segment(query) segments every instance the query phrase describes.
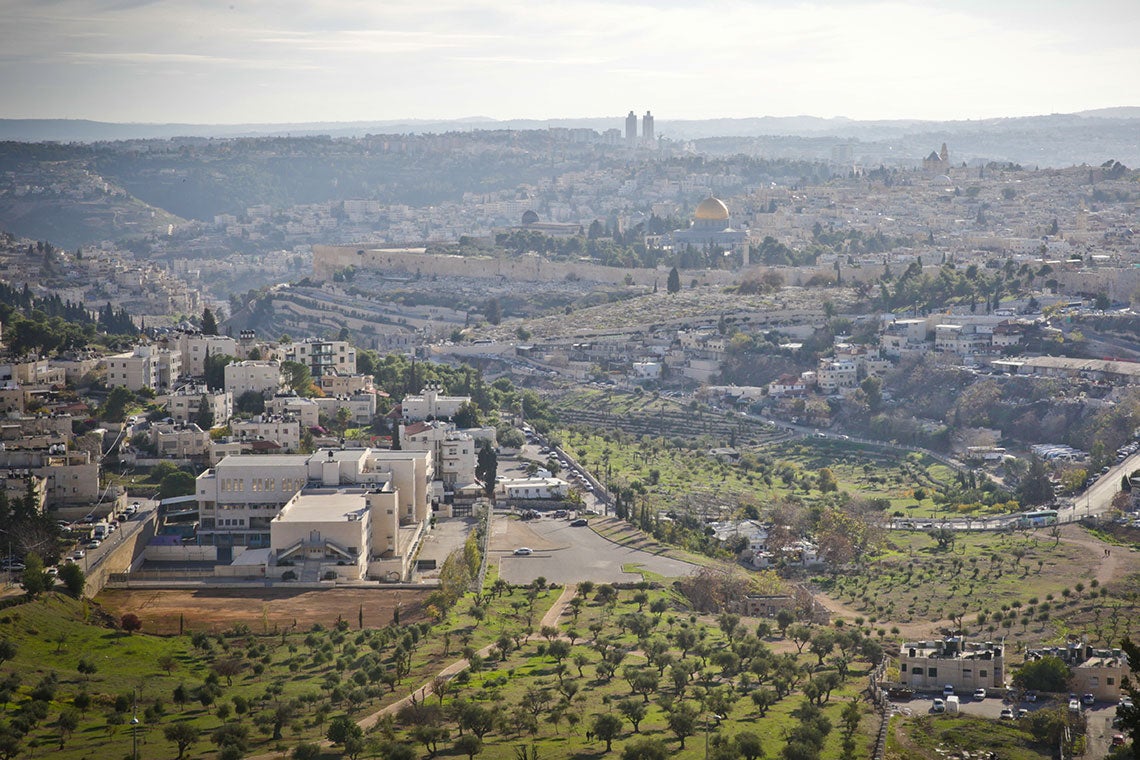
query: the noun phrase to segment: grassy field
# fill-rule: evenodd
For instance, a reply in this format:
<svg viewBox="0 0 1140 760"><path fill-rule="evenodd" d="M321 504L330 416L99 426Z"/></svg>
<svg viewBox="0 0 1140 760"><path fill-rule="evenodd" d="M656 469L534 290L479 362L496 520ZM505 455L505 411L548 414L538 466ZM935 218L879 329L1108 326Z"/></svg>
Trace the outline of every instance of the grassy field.
<svg viewBox="0 0 1140 760"><path fill-rule="evenodd" d="M1012 721L995 721L963 715L953 716L941 716L893 717L884 756L885 760L938 760L962 752L993 751L1003 760L1048 760L1056 756L1056 748L1037 741L1024 726Z"/></svg>
<svg viewBox="0 0 1140 760"><path fill-rule="evenodd" d="M843 441L812 439L779 442L742 450L739 461L733 462L709 456L707 447L680 444L677 440L610 433L598 434L577 429L564 429L557 434L565 448L582 464L607 481L642 492L651 509L696 509L707 514L726 518L746 504L758 505L794 495L808 504L821 497L820 470L828 469L837 489L872 499L883 499L891 512L917 517L959 515L957 511L935 503L931 494L953 477L949 468L919 453L901 457L894 453Z"/></svg>
<svg viewBox="0 0 1140 760"><path fill-rule="evenodd" d="M1076 607L1080 599L1099 592L1087 549L1038 534L961 533L952 546L940 547L935 539L923 532L895 532L889 536L889 550L856 572L816 577L819 588L871 619L899 623L948 620L961 614L963 624L973 633L1029 636L1038 640L1046 633L1051 637L1051 621Z"/></svg>
<svg viewBox="0 0 1140 760"><path fill-rule="evenodd" d="M426 725L446 728L454 740L458 729L451 717L472 706L499 715L496 728L482 738L482 758L515 758L518 747L535 747L539 757L594 758L606 755L606 742L595 732L598 715L617 716L621 726L612 740L613 754L644 738L662 741L671 756L696 759L705 756L705 732L712 747L747 730L761 736L767 757L778 756L789 734L799 725L804 688L834 673L839 650L825 656L825 665L807 651L777 659L769 645L778 642L759 639L752 630L732 629L731 638L716 622L683 612L674 593L666 589L620 590L607 602L601 588L585 587L558 627L539 632L545 635L527 644L495 649L458 677L442 699L429 700L425 709L405 708L385 731L395 741L415 741ZM822 737L823 757L868 758L872 722L868 709L858 701L870 664L853 652L845 674L819 708L831 727ZM761 715L749 694L758 688L775 688L777 663L781 673L794 673L795 686L782 681L785 692ZM846 704L856 702L858 725L852 747L844 747L842 713ZM670 720L670 712L688 710L695 716L683 741ZM675 665L691 669L689 676L675 683L673 673ZM625 710L645 709L636 729ZM638 683L638 674L650 674L648 683Z"/></svg>
<svg viewBox="0 0 1140 760"><path fill-rule="evenodd" d="M353 609L314 628L258 635L241 623L223 633L161 636L123 632L99 605L54 594L0 611L0 640L11 645L13 654L2 668L9 681L0 697L7 720L0 723L0 752L12 740L20 757L47 754L60 758L121 758L130 751L131 736L128 723L137 708L144 757L176 757L176 746L164 738L164 730L173 723L191 725L195 737L189 757L216 756L213 734L219 729L244 736L243 753L256 753L288 748L303 740L323 738L329 721L339 714L358 719L408 693L438 672L464 644L480 647L502 635L519 636L557 599L558 590L508 593L490 603L482 622L453 611L430 632L427 624L405 620L398 626L358 630ZM274 723L280 717L281 739L273 739ZM13 741L14 729L27 733Z"/></svg>

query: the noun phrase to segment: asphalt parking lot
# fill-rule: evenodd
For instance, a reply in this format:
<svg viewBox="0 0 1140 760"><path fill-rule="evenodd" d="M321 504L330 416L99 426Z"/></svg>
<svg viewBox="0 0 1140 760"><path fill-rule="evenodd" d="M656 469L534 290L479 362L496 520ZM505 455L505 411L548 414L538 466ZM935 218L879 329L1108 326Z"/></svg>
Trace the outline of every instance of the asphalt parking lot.
<svg viewBox="0 0 1140 760"><path fill-rule="evenodd" d="M458 517L456 518L443 518L438 520L434 529L425 534L417 557L418 561L435 560L437 567L433 570L416 571L413 578L417 581L439 577L439 571L448 555L454 550L462 547L471 531L478 525L478 519Z"/></svg>
<svg viewBox="0 0 1140 760"><path fill-rule="evenodd" d="M623 571L623 566L638 565L649 571L669 577L687 576L696 569L695 565L621 546L602 537L588 527L570 527L569 520L546 517L524 522L496 515L493 526L491 552L499 556L500 576L511 583L526 584L541 576L552 583L574 583L586 580L597 582L635 582L641 580L640 574ZM513 550L522 546L532 548L535 553L529 556L514 556Z"/></svg>

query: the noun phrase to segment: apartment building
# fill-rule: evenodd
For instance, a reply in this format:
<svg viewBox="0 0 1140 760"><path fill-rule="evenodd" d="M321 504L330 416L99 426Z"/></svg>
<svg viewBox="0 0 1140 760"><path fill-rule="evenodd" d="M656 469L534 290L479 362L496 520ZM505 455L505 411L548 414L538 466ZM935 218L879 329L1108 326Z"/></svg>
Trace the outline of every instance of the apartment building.
<svg viewBox="0 0 1140 760"><path fill-rule="evenodd" d="M302 426L296 417L266 413L244 420L235 420L230 423L232 437L239 441L248 440L262 440L274 442L279 445L281 453L294 453L300 450Z"/></svg>
<svg viewBox="0 0 1140 760"><path fill-rule="evenodd" d="M106 358L107 376L107 384L112 387L124 387L132 391L139 391L144 389L165 390L173 387L177 378L182 374L180 351L165 349L150 344L138 346L131 352L114 355Z"/></svg>
<svg viewBox="0 0 1140 760"><path fill-rule="evenodd" d="M177 423L196 422L205 403L210 412L215 425L223 425L233 416L233 394L228 391L213 391L203 384L180 385L171 395L157 397L156 401L165 407L170 418Z"/></svg>
<svg viewBox="0 0 1140 760"><path fill-rule="evenodd" d="M301 363L309 368L313 378L319 378L327 374L338 374L353 375L357 374L356 363L356 349L346 341L323 340L314 338L303 341L284 344L278 347L275 352L280 360Z"/></svg>
<svg viewBox="0 0 1140 760"><path fill-rule="evenodd" d="M437 419L451 418L458 412L460 407L471 402L471 396L448 396L442 395L438 387L425 387L419 395L405 397L401 403L401 411L405 422L423 421L430 417Z"/></svg>
<svg viewBox="0 0 1140 760"><path fill-rule="evenodd" d="M1004 648L1002 644L968 642L959 636L939 640L902 643L899 656L900 682L916 690L941 690L947 685L951 685L956 691L971 692L979 688L1005 688L1005 671Z"/></svg>
<svg viewBox="0 0 1140 760"><path fill-rule="evenodd" d="M450 488L470 485L476 482L475 470L476 464L476 443L471 435L456 430L453 424L440 421L431 421L400 425L400 442L404 450L429 452L432 458L437 479Z"/></svg>
<svg viewBox="0 0 1140 760"><path fill-rule="evenodd" d="M282 385L280 363L274 360L262 361L256 359L227 364L224 369L224 388L235 400L249 392L254 392L266 397L274 395Z"/></svg>

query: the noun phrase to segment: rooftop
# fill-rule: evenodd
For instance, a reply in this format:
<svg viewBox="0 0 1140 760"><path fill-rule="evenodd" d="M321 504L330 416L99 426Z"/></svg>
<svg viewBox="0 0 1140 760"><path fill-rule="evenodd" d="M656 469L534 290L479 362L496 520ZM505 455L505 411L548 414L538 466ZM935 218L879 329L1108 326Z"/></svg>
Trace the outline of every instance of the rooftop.
<svg viewBox="0 0 1140 760"><path fill-rule="evenodd" d="M304 523L354 521L363 520L368 513L367 496L371 489L351 487L347 488L305 488L273 519L280 522L300 522Z"/></svg>

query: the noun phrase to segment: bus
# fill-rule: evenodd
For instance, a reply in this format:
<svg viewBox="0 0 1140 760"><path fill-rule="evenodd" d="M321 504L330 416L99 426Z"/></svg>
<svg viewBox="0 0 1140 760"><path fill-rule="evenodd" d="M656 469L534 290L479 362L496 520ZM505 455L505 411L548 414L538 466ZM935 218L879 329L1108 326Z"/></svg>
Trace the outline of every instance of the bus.
<svg viewBox="0 0 1140 760"><path fill-rule="evenodd" d="M1018 523L1019 527L1030 527L1034 528L1038 527L1049 526L1057 524L1058 514L1057 510L1053 509L1045 509L1041 510L1029 511L1021 514L1018 519Z"/></svg>

